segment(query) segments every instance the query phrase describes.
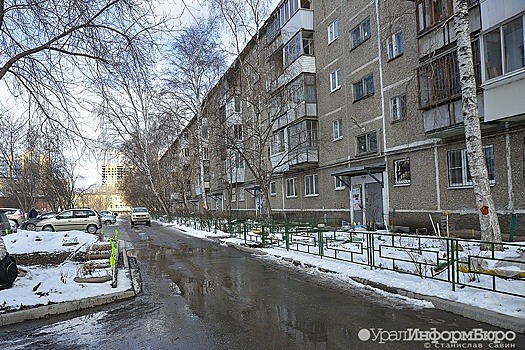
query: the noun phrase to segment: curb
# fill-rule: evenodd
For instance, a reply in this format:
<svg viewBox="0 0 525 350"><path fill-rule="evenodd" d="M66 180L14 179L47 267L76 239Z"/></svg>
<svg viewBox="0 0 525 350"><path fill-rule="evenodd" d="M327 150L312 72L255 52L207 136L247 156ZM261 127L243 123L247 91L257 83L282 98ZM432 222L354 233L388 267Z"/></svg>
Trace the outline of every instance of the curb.
<svg viewBox="0 0 525 350"><path fill-rule="evenodd" d="M390 286L359 277L349 277L352 281L391 293L415 299L428 301L432 303L436 309L448 312L474 320L519 333L525 333L525 320L520 318L500 313L490 310L434 296L430 296L421 294L400 288ZM308 267L312 267L322 272L340 274L339 272L320 267L310 264L304 264L291 258L282 257L278 255L272 255L296 266L304 265ZM227 242L226 244L237 249L259 255L264 255L269 254L256 248L250 248Z"/></svg>
<svg viewBox="0 0 525 350"><path fill-rule="evenodd" d="M120 292L94 297L87 298L71 301L67 301L55 304L41 306L23 310L15 311L0 315L0 326L8 325L23 322L29 320L39 319L54 315L72 312L94 307L110 303L135 297L135 294L133 290L127 290L129 291Z"/></svg>

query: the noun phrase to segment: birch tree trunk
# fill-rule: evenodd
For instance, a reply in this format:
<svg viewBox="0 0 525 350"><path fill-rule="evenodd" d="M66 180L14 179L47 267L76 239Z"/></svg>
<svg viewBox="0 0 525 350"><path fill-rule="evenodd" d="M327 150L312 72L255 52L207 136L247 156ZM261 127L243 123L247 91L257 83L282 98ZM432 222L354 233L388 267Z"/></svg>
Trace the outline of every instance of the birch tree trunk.
<svg viewBox="0 0 525 350"><path fill-rule="evenodd" d="M501 233L498 219L490 189L489 177L482 144L480 120L477 104L475 75L474 71L472 49L470 39L470 26L468 10L468 0L454 0L455 26L457 37L457 47L462 97L462 111L464 122L467 157L472 179L481 231L481 240L489 242L501 242ZM489 248L489 244L481 244L484 250Z"/></svg>

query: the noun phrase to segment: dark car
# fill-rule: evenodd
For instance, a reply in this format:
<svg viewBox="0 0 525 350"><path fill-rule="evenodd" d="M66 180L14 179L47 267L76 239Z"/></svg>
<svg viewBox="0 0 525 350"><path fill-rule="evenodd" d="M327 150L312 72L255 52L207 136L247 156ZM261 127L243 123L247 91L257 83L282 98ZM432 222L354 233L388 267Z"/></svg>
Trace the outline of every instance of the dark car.
<svg viewBox="0 0 525 350"><path fill-rule="evenodd" d="M21 224L20 229L24 230L35 231L36 231L36 224L42 220L51 218L55 216L56 216L57 212L47 212L43 214L31 219L26 220Z"/></svg>
<svg viewBox="0 0 525 350"><path fill-rule="evenodd" d="M10 221L7 217L5 213L0 211L0 235L2 235L16 233L17 231L16 227L12 226Z"/></svg>

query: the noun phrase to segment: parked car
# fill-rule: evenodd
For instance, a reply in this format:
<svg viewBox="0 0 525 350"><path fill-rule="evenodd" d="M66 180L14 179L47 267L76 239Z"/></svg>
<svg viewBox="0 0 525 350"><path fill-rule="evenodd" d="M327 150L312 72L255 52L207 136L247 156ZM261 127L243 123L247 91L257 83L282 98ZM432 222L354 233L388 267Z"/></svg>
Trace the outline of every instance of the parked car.
<svg viewBox="0 0 525 350"><path fill-rule="evenodd" d="M18 208L0 208L1 212L5 213L8 219L13 221L16 223L17 227L19 227L25 219L25 214L23 210Z"/></svg>
<svg viewBox="0 0 525 350"><path fill-rule="evenodd" d="M35 231L36 231L36 224L42 220L43 220L55 217L57 213L58 212L50 211L31 219L26 220L20 225L20 229L24 230Z"/></svg>
<svg viewBox="0 0 525 350"><path fill-rule="evenodd" d="M76 230L87 231L88 233L95 234L98 229L102 227L102 220L100 215L93 209L79 208L71 209L65 210L59 213L54 217L39 221L36 225L36 231L57 231Z"/></svg>
<svg viewBox="0 0 525 350"><path fill-rule="evenodd" d="M99 215L100 214L102 218L102 222L104 225L108 225L115 224L116 222L117 215L111 211L103 210L104 211L99 211Z"/></svg>
<svg viewBox="0 0 525 350"><path fill-rule="evenodd" d="M17 233L17 227L16 229L15 225L11 225L11 221L9 220L4 212L0 211L0 235L5 235L7 229L7 234Z"/></svg>
<svg viewBox="0 0 525 350"><path fill-rule="evenodd" d="M131 226L133 227L138 223L143 223L147 225L151 225L151 217L149 212L147 208L143 207L134 207L136 208L132 208L131 215Z"/></svg>

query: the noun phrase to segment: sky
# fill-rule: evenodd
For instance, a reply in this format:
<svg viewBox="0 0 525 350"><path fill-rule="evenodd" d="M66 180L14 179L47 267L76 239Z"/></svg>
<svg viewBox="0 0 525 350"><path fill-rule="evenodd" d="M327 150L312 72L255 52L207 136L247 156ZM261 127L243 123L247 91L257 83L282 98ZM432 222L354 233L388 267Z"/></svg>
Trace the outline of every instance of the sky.
<svg viewBox="0 0 525 350"><path fill-rule="evenodd" d="M525 320L524 298L510 296L472 288L458 288L453 292L450 284L431 279L424 279L417 276L398 273L394 271L376 269L372 270L367 267L326 258L321 259L317 256L279 248L261 248L260 250L268 254L262 258L283 262L282 257L300 261L303 265L308 264L336 272L329 275L356 288L374 289L387 298L402 299L405 303L420 307L435 307L429 302L392 294L355 282L352 278L358 277L392 287L399 288L425 295L437 297L497 312ZM130 290L132 283L121 269L118 278L119 284L116 289L111 288L109 282L100 284L77 283L73 280L79 272L79 263L67 262L57 267L20 266L28 271L27 275L18 277L12 289L0 291L0 306L16 309L22 305L35 305L74 300L113 292ZM2 237L8 252L14 254L33 253L85 251L95 242L97 236L78 231L54 232L36 232L20 230L16 234ZM203 239L220 238L223 244L241 244L242 240L235 238L229 238L222 232L212 233L170 223L163 223L166 227L182 228L185 234ZM524 282L499 279L511 291L523 294ZM502 257L525 260L523 254L518 251L507 250L498 254ZM504 267L508 272L525 271L523 263ZM78 242L77 246L63 246L63 242ZM40 283L38 290L45 296L36 294L32 289ZM107 274L107 270L103 269L97 273Z"/></svg>

